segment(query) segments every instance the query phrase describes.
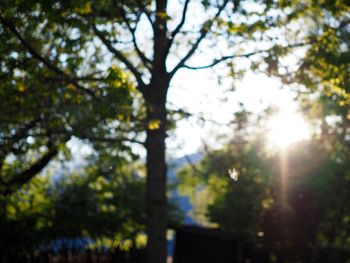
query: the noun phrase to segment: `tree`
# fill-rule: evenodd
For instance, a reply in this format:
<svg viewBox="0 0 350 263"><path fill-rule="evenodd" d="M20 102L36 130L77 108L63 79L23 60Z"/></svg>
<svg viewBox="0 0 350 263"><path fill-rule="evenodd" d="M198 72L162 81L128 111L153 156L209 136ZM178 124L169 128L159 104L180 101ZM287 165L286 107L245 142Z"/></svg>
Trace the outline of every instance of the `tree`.
<svg viewBox="0 0 350 263"><path fill-rule="evenodd" d="M41 176L36 177L6 198L0 197L0 206L4 208L0 218L0 230L2 234L0 238L0 259L5 262L20 261L29 257L33 260L37 259L36 254L55 253L62 256L63 252L74 250L74 244L78 246L78 252L90 248L98 249L103 251L107 248L108 252L123 251L129 251L133 249L144 249L146 243L145 226L145 203L144 194L145 177L138 175L143 168L137 164L131 164L127 159L113 154L108 147L89 156L87 165L75 167L72 171L53 170L59 174L50 175L50 171ZM182 215L174 204L169 204L170 219L174 225L179 224L182 219Z"/></svg>
<svg viewBox="0 0 350 263"><path fill-rule="evenodd" d="M304 47L304 54L299 57L295 67L284 67L284 75L277 71L272 74L278 77L287 84L302 84L299 90L299 98L306 113L311 112L314 108L316 115L316 119L326 115L330 116L337 115L341 118L343 123L342 127L338 126L344 130L349 123L349 90L350 38L349 19L348 14L350 10L350 6L348 2L344 1L303 1L294 3L292 2L286 3L291 9L291 13L300 15L294 15L298 23L295 24L295 28L301 38L309 39L310 45ZM275 60L277 68L282 68L283 66L277 55ZM321 104L313 103L310 99L311 95L317 98L313 100L321 103L323 110L317 109ZM323 120L322 125L327 125Z"/></svg>
<svg viewBox="0 0 350 263"><path fill-rule="evenodd" d="M4 1L2 4L0 37L2 41L1 48L1 91L0 96L1 102L0 165L0 193L5 196L11 194L20 188L45 168L50 161L56 157L64 158L62 153L67 153L65 145L73 136L103 145L113 144L118 145L121 151L128 150L125 144L127 140L125 130L132 128L130 122L121 121L131 116L136 109L130 108L134 102L132 98L133 88L126 75L118 67L111 67L101 76L97 85L90 66L94 60L94 56L84 57L91 62L87 63L83 58L74 56L76 52L82 52L80 48L86 44L85 39L71 37L56 39L60 29L55 31L50 24L46 23L46 17L36 12L36 7L27 5L23 3L13 8L9 7ZM86 73L85 80L89 81L84 88L76 70L83 61L85 66L79 73ZM12 19L17 15L27 16L27 20L19 25ZM118 131L114 130L118 124ZM26 28L25 34L22 27ZM61 45L65 46L64 52Z"/></svg>
<svg viewBox="0 0 350 263"><path fill-rule="evenodd" d="M348 202L349 194L349 147L338 136L319 139L317 136L309 140L296 143L284 150L284 168L282 172L280 151L272 151L267 145L260 133L255 134L250 125L249 132L243 137L235 132L233 139L228 141L221 149L208 150L199 164L194 167L190 166L181 174L184 186L191 185L192 189L202 189L199 191L208 191L210 198L201 200L205 205L207 222L215 224L240 242L243 247L253 246L253 250L261 247L269 256L272 262L319 262L323 260L330 262L348 261L349 257L348 241L346 237L349 230L349 208ZM231 167L238 175L238 180L234 180L228 175L227 167ZM251 126L257 128L257 123ZM286 185L282 187L283 179Z"/></svg>
<svg viewBox="0 0 350 263"><path fill-rule="evenodd" d="M40 177L32 179L31 184L27 184L22 187L21 191L17 191L5 199L3 195L0 198L1 210L0 227L1 231L0 246L0 259L5 262L14 261L32 252L35 247L39 247L41 242L47 237L47 230L50 220L50 210L52 203L52 198L44 194L49 188L49 178Z"/></svg>
<svg viewBox="0 0 350 263"><path fill-rule="evenodd" d="M145 114L143 120L135 123L141 124L147 136L144 144L147 154L146 162L147 170L146 197L147 208L148 262L165 262L166 254L166 244L165 233L167 224L166 185L166 132L169 127L169 117L167 109L167 95L171 81L180 69L201 69L210 68L226 64L224 74L231 72L233 76L245 69L241 60L250 59L255 63L260 54L273 59L270 53L275 45L281 50L300 45L300 43L279 40L273 29L283 27L285 20L283 10L272 11L279 8L279 4L269 0L253 1L206 1L194 2L187 0L177 2L182 11L178 17L172 17L167 0L147 1L138 0L132 1L84 1L64 2L51 0L52 1L20 1L13 7L12 1L6 1L1 4L3 10L0 17L3 32L10 36L31 60L37 63L55 79L80 91L98 97L104 94L104 90L97 80L106 77L106 69L111 70L115 61L130 73L144 102ZM206 53L206 61L197 66L192 64L199 58L201 53ZM199 9L202 15L196 22L190 17ZM152 37L145 33L148 29L151 33ZM260 43L256 44L255 39L259 39Z"/></svg>
<svg viewBox="0 0 350 263"><path fill-rule="evenodd" d="M57 240L71 239L89 240L91 246L102 244L111 250L123 248L123 245L128 244L124 249L130 249L131 246L135 246L139 237L144 236L144 221L145 215L144 196L144 179L135 175L134 167L129 165L125 159L113 157L101 153L93 158L86 167L74 170L72 174L68 173L59 175L53 180L49 175L36 177L5 199L0 197L0 205L6 209L5 214L2 214L0 222L1 236L0 242L1 260L8 261L19 261L44 249L51 250L58 244ZM63 244L62 249L67 249Z"/></svg>

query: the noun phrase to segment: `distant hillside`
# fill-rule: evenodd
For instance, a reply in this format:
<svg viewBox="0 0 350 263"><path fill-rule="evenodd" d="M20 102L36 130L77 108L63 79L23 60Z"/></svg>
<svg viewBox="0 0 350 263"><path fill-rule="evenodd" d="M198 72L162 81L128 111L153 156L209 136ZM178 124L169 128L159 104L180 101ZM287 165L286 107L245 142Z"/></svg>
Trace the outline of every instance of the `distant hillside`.
<svg viewBox="0 0 350 263"><path fill-rule="evenodd" d="M192 163L196 163L200 161L202 159L203 155L200 153L196 153L183 157L176 159L175 159L168 161L168 169L167 176L169 185L170 184L176 184L177 179L176 175L178 170L182 168L189 163L189 161ZM190 215L189 211L191 211L193 207L190 201L189 197L180 195L178 191L175 188L171 193L170 199L176 202L179 206L180 210L184 212L185 216L184 221L185 224L196 224L196 223Z"/></svg>

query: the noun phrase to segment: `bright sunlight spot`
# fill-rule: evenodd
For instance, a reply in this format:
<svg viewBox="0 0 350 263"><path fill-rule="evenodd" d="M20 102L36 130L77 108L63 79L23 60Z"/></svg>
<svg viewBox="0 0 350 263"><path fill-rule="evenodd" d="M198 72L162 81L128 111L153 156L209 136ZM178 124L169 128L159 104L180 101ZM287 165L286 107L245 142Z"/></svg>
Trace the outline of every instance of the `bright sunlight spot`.
<svg viewBox="0 0 350 263"><path fill-rule="evenodd" d="M282 112L271 118L268 124L268 129L269 131L267 137L268 142L269 142L275 146L282 148L288 147L289 145L299 141L306 140L310 137L310 133L309 128L303 117L294 113Z"/></svg>

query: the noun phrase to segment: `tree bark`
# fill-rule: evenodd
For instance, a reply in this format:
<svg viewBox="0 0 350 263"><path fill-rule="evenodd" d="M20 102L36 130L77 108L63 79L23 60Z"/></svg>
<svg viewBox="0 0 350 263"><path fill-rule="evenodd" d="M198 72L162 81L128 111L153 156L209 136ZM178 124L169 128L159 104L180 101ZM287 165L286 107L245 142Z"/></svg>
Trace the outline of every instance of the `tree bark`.
<svg viewBox="0 0 350 263"><path fill-rule="evenodd" d="M147 112L147 124L146 141L145 145L147 154L146 164L147 170L146 193L147 225L147 233L148 237L147 248L147 263L165 263L167 258L166 243L167 215L166 178L167 167L166 162L166 144L165 146L167 114L166 102L170 79L166 69L166 58L168 54L166 54L167 38L167 23L166 14L167 0L156 0L156 14L155 18L153 56L151 75L152 75L150 83L145 89L143 93L146 104ZM150 125L152 123L157 125Z"/></svg>
<svg viewBox="0 0 350 263"><path fill-rule="evenodd" d="M166 249L167 210L166 183L166 174L167 170L166 159L166 145L165 147L167 114L166 105L166 95L169 83L165 74L159 74L151 83L147 88L145 99L147 107L147 130L146 147L147 157L146 161L147 173L146 191L148 244L147 247L147 263L165 263L167 254ZM151 123L157 123L157 125L148 125Z"/></svg>

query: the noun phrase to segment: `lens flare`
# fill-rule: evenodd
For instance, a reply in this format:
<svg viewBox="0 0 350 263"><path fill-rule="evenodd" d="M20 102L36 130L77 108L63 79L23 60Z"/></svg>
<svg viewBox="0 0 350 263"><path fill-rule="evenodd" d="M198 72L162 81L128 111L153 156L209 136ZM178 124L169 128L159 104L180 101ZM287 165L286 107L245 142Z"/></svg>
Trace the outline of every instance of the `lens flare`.
<svg viewBox="0 0 350 263"><path fill-rule="evenodd" d="M285 113L280 113L275 116L271 118L268 124L268 130L267 141L274 145L281 148L285 148L294 143L299 141L306 140L310 137L310 133L309 128L307 124L303 118L299 115L294 113L289 113L283 112Z"/></svg>

